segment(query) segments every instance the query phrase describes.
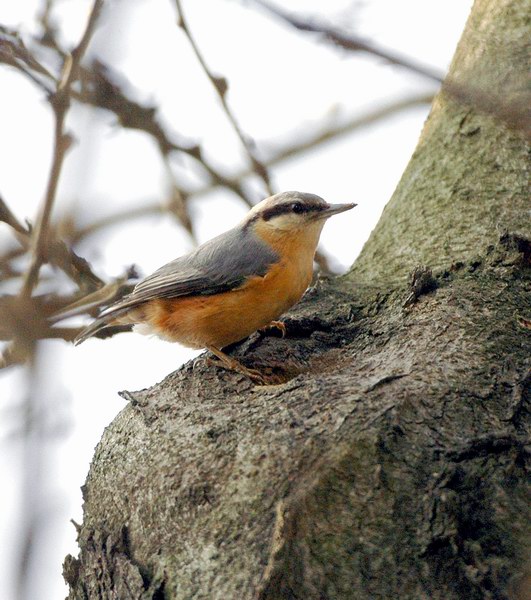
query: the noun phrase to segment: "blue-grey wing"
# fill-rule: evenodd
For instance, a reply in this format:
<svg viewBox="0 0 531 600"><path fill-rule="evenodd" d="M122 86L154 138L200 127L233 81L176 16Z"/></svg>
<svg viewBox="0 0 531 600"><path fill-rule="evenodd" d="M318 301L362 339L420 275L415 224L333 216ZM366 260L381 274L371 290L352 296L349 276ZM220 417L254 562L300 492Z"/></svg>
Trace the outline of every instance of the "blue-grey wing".
<svg viewBox="0 0 531 600"><path fill-rule="evenodd" d="M229 291L242 286L249 277L266 275L270 266L280 259L279 255L245 226L240 226L207 242L191 253L165 265L138 283L130 294L106 308L94 322L80 333L74 343L79 344L107 326L136 306L155 298L170 298L200 295L211 295Z"/></svg>
<svg viewBox="0 0 531 600"><path fill-rule="evenodd" d="M130 294L107 310L129 307L157 298L169 298L198 295L212 295L238 288L251 276L265 276L270 266L279 260L278 254L250 230L243 225L226 232L202 245L193 252L168 263L138 283Z"/></svg>

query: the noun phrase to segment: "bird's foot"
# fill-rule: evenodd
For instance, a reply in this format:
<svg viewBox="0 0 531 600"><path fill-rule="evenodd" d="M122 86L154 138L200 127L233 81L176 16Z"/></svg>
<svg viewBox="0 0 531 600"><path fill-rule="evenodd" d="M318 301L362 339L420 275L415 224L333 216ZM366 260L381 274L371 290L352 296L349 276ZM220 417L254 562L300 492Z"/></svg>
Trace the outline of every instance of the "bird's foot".
<svg viewBox="0 0 531 600"><path fill-rule="evenodd" d="M272 322L265 326L259 329L260 332L264 332L264 333L272 329L276 329L280 331L281 332L281 336L283 339L286 335L286 331L287 331L285 323L282 321L272 321Z"/></svg>
<svg viewBox="0 0 531 600"><path fill-rule="evenodd" d="M209 362L215 366L241 373L255 383L261 385L267 385L267 380L258 370L246 367L237 360L227 355L216 348L208 347L208 349L220 360L208 359Z"/></svg>

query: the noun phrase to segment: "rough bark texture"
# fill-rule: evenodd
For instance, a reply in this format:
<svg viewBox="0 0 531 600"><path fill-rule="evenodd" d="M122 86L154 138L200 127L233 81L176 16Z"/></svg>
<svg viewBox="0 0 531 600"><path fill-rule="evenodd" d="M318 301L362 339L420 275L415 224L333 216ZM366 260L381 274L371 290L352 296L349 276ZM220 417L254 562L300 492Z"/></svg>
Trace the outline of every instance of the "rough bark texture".
<svg viewBox="0 0 531 600"><path fill-rule="evenodd" d="M495 121L439 97L430 117L418 148L388 208L351 273L341 279L319 282L287 320L288 338L254 336L234 351L248 363L286 377L285 384L256 387L237 374L220 371L198 358L147 391L124 393L131 402L107 429L97 449L84 491L84 522L79 532L80 558L67 557L64 568L72 599L297 599L302 600L386 598L431 599L528 599L530 516L526 470L531 392L531 332L528 327L531 284L531 230L525 214L525 144ZM512 58L511 47L520 57L525 1L477 0L452 70L464 78L471 69L493 78L492 85L514 79L523 62ZM506 62L490 71L493 53ZM410 273L409 283L390 284ZM368 277L379 285L359 284Z"/></svg>
<svg viewBox="0 0 531 600"><path fill-rule="evenodd" d="M519 232L525 236L529 230L529 208L528 149L519 138L508 133L496 120L478 113L468 106L448 100L445 94L438 94L417 147L397 189L352 270L352 281L363 282L403 280L418 264L428 264L434 269L443 269L456 260L472 260L489 244L494 244L504 231ZM473 89L478 88L509 99L519 94L529 83L529 38L530 26L529 3L524 0L476 0L449 73L451 80Z"/></svg>

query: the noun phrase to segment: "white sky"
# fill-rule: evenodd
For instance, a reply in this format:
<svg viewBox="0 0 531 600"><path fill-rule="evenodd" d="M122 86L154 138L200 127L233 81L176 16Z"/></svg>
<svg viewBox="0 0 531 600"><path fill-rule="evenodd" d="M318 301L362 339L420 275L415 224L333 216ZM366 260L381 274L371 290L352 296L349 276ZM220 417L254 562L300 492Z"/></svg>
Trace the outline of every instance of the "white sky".
<svg viewBox="0 0 531 600"><path fill-rule="evenodd" d="M230 0L183 1L189 24L211 69L229 79L228 99L242 127L265 153L316 128L325 116L333 124L396 99L434 89L428 82L371 58L349 55L300 36L247 3ZM68 552L77 555L74 529L68 519L82 520L80 487L84 481L93 452L104 428L125 404L116 391L151 386L197 353L156 340L128 334L104 342L92 340L77 348L60 341L43 343L39 353L42 381L37 382L39 403L58 434L51 438L43 454L44 495L36 500L43 509L43 528L38 539L37 575L28 597L45 600L64 597L66 589L61 576L61 562ZM246 164L239 144L181 32L176 27L172 0L111 2L104 14L105 25L97 31L91 51L124 75L139 100L158 104L161 118L170 131L201 143L211 160L228 172L236 172ZM427 111L417 107L272 169L276 190L295 189L317 193L332 202L355 201L359 207L328 222L322 235L323 248L345 269L354 260L391 195L414 148ZM58 197L57 212L76 206L81 223L129 206L162 198L167 180L153 144L144 134L118 130L110 115L75 106L67 123L80 141L67 158ZM442 70L447 68L469 12L472 0L368 0L356 2L328 0L325 20ZM42 94L18 74L0 65L0 193L21 219L34 218L44 193L52 146L52 117ZM78 249L104 277L116 276L133 262L146 274L191 248L191 242L168 217L155 217L89 238ZM13 561L20 521L21 449L16 437L17 409L26 385L19 368L0 374L0 481L7 482L0 497L0 599L14 598ZM197 222L200 242L234 225L247 211L239 200L217 191L192 201L191 210ZM71 45L79 39L90 3L84 0L59 0L56 5L65 43ZM35 31L34 16L40 3L33 0L0 2L0 24L21 28L27 36ZM322 16L322 0L285 0L282 8ZM10 232L0 223L0 248L4 247ZM190 166L174 164L179 173Z"/></svg>

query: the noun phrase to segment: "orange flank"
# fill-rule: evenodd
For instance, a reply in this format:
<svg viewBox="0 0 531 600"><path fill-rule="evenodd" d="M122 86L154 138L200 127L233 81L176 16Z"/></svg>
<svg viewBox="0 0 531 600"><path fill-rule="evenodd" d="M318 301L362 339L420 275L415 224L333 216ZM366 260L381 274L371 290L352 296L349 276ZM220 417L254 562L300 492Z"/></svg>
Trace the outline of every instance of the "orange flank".
<svg viewBox="0 0 531 600"><path fill-rule="evenodd" d="M212 295L180 297L172 299L158 299L150 301L143 306L144 322L148 324L153 332L166 339L194 348L213 347L222 348L244 338L277 318L299 300L311 281L313 264L310 259L305 266L298 257L291 259L284 255L283 260L273 266L264 277L255 276L250 278L239 288L219 294Z"/></svg>
<svg viewBox="0 0 531 600"><path fill-rule="evenodd" d="M220 349L240 340L275 320L299 300L311 282L313 271L313 257L323 223L316 222L302 227L297 231L273 229L262 223L257 224L255 231L282 259L273 265L265 276L251 276L238 288L224 293L151 300L142 306L143 322L148 325L150 332L170 341L175 341L192 348L214 347Z"/></svg>

